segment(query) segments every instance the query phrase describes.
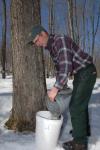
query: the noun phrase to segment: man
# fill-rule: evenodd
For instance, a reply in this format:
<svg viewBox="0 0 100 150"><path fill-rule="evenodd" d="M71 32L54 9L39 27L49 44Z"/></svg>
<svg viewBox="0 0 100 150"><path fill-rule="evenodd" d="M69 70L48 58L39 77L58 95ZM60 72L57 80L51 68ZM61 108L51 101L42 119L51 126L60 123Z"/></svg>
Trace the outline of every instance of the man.
<svg viewBox="0 0 100 150"><path fill-rule="evenodd" d="M70 111L71 119L73 130L72 134L73 138L74 139L63 144L64 149L67 150L87 150L87 137L88 119L87 115L88 111L88 105L91 94L96 80L97 72L96 74L96 69L93 63L92 58L91 56L81 50L77 44L70 38L64 35L65 36L57 35L49 35L45 29L41 26L37 25L32 28L32 29L31 33L29 37L29 42L27 43L34 44L39 47L43 47L49 51L55 65L57 73L56 74L56 81L52 89L48 92L48 96L51 101L53 102L58 92L58 91L62 90L67 81L69 76L74 75L72 96L69 107Z"/></svg>

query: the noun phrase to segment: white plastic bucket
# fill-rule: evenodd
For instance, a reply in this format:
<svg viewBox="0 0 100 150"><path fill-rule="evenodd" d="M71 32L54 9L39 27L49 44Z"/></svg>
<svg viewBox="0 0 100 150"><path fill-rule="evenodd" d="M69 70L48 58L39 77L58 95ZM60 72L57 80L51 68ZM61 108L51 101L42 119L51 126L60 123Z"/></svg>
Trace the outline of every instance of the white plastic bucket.
<svg viewBox="0 0 100 150"><path fill-rule="evenodd" d="M37 111L36 118L36 150L46 150L44 149L51 150L55 150L57 145L57 143L59 136L60 131L63 120L63 119L62 115L60 119L53 119L53 115L48 111L39 111L38 113Z"/></svg>

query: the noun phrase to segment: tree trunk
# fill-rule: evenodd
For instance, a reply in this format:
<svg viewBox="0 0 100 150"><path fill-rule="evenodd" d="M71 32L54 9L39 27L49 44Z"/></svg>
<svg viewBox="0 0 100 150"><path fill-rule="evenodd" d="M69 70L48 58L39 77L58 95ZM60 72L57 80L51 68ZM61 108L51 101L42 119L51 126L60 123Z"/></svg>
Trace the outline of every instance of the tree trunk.
<svg viewBox="0 0 100 150"><path fill-rule="evenodd" d="M78 16L77 11L77 4L76 0L75 0L74 4L75 2L74 6L75 4L75 10L74 8L75 12L74 10L75 18L75 26L76 30L75 35L76 43L79 45L80 40L79 31Z"/></svg>
<svg viewBox="0 0 100 150"><path fill-rule="evenodd" d="M68 20L69 26L70 36L74 41L74 28L73 24L74 26L73 21L73 0L67 0L68 6Z"/></svg>
<svg viewBox="0 0 100 150"><path fill-rule="evenodd" d="M91 54L91 51L90 44L91 46L90 41L90 32L88 28L87 29L87 36L88 44L87 45L88 49L88 53ZM86 20L87 28L89 25L89 21L87 17Z"/></svg>
<svg viewBox="0 0 100 150"><path fill-rule="evenodd" d="M86 35L85 33L86 31L85 26L86 24L85 19L86 21L85 17L86 5L86 0L84 2L82 15L83 21L83 50L85 50Z"/></svg>
<svg viewBox="0 0 100 150"><path fill-rule="evenodd" d="M93 61L95 61L95 55L94 57L95 52L94 54L95 48L95 40L97 32L99 27L100 15L100 6L99 6L97 20L97 22L95 22L95 18L94 13L91 17L92 31L92 53ZM93 7L94 9L94 4Z"/></svg>
<svg viewBox="0 0 100 150"><path fill-rule="evenodd" d="M49 32L50 34L54 34L55 30L55 23L54 22L55 18L55 14L54 9L55 1L53 0L49 0ZM47 68L47 73L46 74L47 78L51 76L54 76L54 66L49 52L48 54L48 61L45 63Z"/></svg>
<svg viewBox="0 0 100 150"><path fill-rule="evenodd" d="M54 34L55 30L54 25L55 14L54 13L54 7L55 3L54 0L49 0L49 33Z"/></svg>
<svg viewBox="0 0 100 150"><path fill-rule="evenodd" d="M3 16L3 23L2 27L3 25L2 30L2 46L1 50L2 50L1 54L1 58L2 70L2 79L3 77L5 80L6 75L5 71L6 57L6 4L5 0L2 0L3 8L3 14L2 12Z"/></svg>
<svg viewBox="0 0 100 150"><path fill-rule="evenodd" d="M30 130L34 131L35 127L35 119L36 113L37 111L45 109L45 103L46 85L44 73L43 54L43 53L42 49L37 49L36 47L30 46L26 46L26 40L30 30L34 23L35 24L40 24L40 0L34 0L34 4L32 0L27 0L29 1L21 0L12 0L11 3L11 16L12 24L11 28L12 32L12 45L13 65L13 102L12 113L9 119L6 123L6 126L8 126L8 128L20 131Z"/></svg>

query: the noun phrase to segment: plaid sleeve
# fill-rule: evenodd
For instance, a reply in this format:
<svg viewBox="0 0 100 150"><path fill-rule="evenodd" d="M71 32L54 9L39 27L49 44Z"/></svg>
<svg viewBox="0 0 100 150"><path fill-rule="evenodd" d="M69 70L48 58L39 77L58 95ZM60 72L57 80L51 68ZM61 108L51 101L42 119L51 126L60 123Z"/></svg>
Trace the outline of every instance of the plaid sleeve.
<svg viewBox="0 0 100 150"><path fill-rule="evenodd" d="M60 89L64 88L63 87L67 82L67 77L68 79L67 73L68 75L68 66L67 53L67 49L65 45L64 39L63 36L61 40L62 42L61 41L62 45L60 49L59 48L58 61L58 65L59 71L57 71L56 77L56 81L54 85L56 88Z"/></svg>

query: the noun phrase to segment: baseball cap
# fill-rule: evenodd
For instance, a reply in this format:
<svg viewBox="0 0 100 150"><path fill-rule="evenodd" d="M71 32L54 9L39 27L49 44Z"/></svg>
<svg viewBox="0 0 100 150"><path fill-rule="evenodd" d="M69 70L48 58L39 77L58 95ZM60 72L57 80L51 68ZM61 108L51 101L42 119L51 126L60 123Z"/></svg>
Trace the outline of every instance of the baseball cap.
<svg viewBox="0 0 100 150"><path fill-rule="evenodd" d="M44 29L45 28L40 25L37 25L33 26L29 34L28 35L28 39L27 44L33 44L33 41L37 35L41 33L42 31L46 32L48 32Z"/></svg>

